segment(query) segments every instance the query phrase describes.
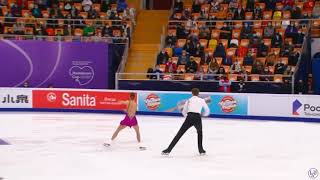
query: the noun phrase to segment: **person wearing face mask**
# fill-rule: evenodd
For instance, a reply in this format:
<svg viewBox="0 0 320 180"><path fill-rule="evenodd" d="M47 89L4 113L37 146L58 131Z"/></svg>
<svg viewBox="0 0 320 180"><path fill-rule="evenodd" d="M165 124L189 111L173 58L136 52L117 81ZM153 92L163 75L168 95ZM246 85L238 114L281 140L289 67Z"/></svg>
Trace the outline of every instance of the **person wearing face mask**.
<svg viewBox="0 0 320 180"><path fill-rule="evenodd" d="M271 81L272 79L273 78L269 75L272 75L272 73L269 68L268 66L265 66L261 74L260 79L262 81Z"/></svg>
<svg viewBox="0 0 320 180"><path fill-rule="evenodd" d="M182 1L183 0L176 0L174 4L174 5L173 9L175 13L177 12L181 13L183 10L184 5Z"/></svg>
<svg viewBox="0 0 320 180"><path fill-rule="evenodd" d="M291 22L289 26L288 25L285 31L285 36L288 38L293 38L298 32L298 30L295 25L294 22Z"/></svg>
<svg viewBox="0 0 320 180"><path fill-rule="evenodd" d="M284 74L285 68L286 70L286 67L284 63L282 61L278 60L275 66L275 70L274 74Z"/></svg>
<svg viewBox="0 0 320 180"><path fill-rule="evenodd" d="M286 41L284 45L282 50L281 51L281 56L284 57L288 57L290 53L294 50L294 48L291 41Z"/></svg>
<svg viewBox="0 0 320 180"><path fill-rule="evenodd" d="M237 58L234 63L231 65L230 69L232 74L240 74L238 73L242 72L242 67L239 60Z"/></svg>
<svg viewBox="0 0 320 180"><path fill-rule="evenodd" d="M277 48L281 48L282 46L282 42L283 42L281 34L277 32L272 38L272 47Z"/></svg>
<svg viewBox="0 0 320 180"><path fill-rule="evenodd" d="M305 34L300 30L302 29L299 29L297 34L293 37L293 44L295 44L295 47L301 47L304 41Z"/></svg>
<svg viewBox="0 0 320 180"><path fill-rule="evenodd" d="M162 64L164 64L168 61L169 57L169 56L165 49L161 49L163 50L158 54L157 59L157 65Z"/></svg>
<svg viewBox="0 0 320 180"><path fill-rule="evenodd" d="M254 59L252 55L252 51L250 50L244 58L243 64L246 65L252 65L254 61Z"/></svg>
<svg viewBox="0 0 320 180"><path fill-rule="evenodd" d="M272 22L268 22L268 24L264 29L264 33L263 33L265 38L270 38L274 35L275 29L272 25Z"/></svg>

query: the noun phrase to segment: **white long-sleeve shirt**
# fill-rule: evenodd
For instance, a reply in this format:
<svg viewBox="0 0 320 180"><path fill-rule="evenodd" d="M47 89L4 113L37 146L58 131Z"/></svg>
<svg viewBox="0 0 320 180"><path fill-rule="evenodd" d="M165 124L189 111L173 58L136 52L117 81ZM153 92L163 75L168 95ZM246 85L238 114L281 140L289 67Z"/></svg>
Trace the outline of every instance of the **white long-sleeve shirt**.
<svg viewBox="0 0 320 180"><path fill-rule="evenodd" d="M207 116L211 113L210 112L209 108L204 99L197 97L199 96L194 96L187 100L186 102L183 109L182 114L186 117L189 112L197 113L201 114L202 110L203 109L204 109L203 116Z"/></svg>

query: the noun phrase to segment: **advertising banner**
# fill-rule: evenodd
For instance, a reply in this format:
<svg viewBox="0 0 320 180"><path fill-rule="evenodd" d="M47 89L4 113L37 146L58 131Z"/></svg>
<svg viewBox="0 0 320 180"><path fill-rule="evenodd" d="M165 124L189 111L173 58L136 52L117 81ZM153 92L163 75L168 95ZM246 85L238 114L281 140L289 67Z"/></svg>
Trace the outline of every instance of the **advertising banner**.
<svg viewBox="0 0 320 180"><path fill-rule="evenodd" d="M22 87L26 81L30 87L47 87L52 86L56 88L71 88L106 89L108 84L108 44L103 42L62 42L36 41L30 40L20 41L0 40L0 52L1 56L0 61L0 87Z"/></svg>
<svg viewBox="0 0 320 180"><path fill-rule="evenodd" d="M146 112L154 112L177 113L181 113L183 109L185 102L191 97L191 93L174 93L152 92L140 92L139 95L139 111ZM230 115L247 115L247 104L248 104L246 96L239 95L217 94L201 94L200 97L204 99L207 103L210 109L211 114Z"/></svg>
<svg viewBox="0 0 320 180"><path fill-rule="evenodd" d="M303 117L316 118L320 118L320 97L312 95L304 96L306 95L263 95L253 94L249 96L249 115L259 116L294 117Z"/></svg>
<svg viewBox="0 0 320 180"><path fill-rule="evenodd" d="M25 89L0 89L0 108L32 108L32 90L27 88Z"/></svg>
<svg viewBox="0 0 320 180"><path fill-rule="evenodd" d="M51 90L33 90L33 108L37 108L60 109L77 109L100 110L124 110L126 107L125 101L129 99L130 92L114 92L92 91L85 91Z"/></svg>

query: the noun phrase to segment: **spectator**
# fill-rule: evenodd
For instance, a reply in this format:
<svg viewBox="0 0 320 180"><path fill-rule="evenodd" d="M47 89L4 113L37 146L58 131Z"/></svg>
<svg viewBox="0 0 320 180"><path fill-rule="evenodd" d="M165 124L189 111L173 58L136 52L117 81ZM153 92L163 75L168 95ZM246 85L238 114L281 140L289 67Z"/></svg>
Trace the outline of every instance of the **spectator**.
<svg viewBox="0 0 320 180"><path fill-rule="evenodd" d="M294 4L295 4L294 0L283 0L283 6L284 6L282 10L286 11L291 10Z"/></svg>
<svg viewBox="0 0 320 180"><path fill-rule="evenodd" d="M167 54L166 49L162 49L162 51L158 54L157 59L157 65L162 64L166 64L167 60L168 62L169 57L168 52Z"/></svg>
<svg viewBox="0 0 320 180"><path fill-rule="evenodd" d="M301 17L301 10L297 5L293 5L292 9L291 10L291 18L294 19L300 19Z"/></svg>
<svg viewBox="0 0 320 180"><path fill-rule="evenodd" d="M295 47L302 47L302 45L304 41L305 34L300 30L302 29L299 29L297 34L293 37L293 44L295 44Z"/></svg>
<svg viewBox="0 0 320 180"><path fill-rule="evenodd" d="M226 74L224 67L220 66L217 72L217 74L222 75Z"/></svg>
<svg viewBox="0 0 320 180"><path fill-rule="evenodd" d="M13 28L14 34L23 35L24 35L25 31L25 27L23 23L15 23L13 26Z"/></svg>
<svg viewBox="0 0 320 180"><path fill-rule="evenodd" d="M254 15L254 19L257 20L261 20L263 17L262 9L259 5L254 9L253 13Z"/></svg>
<svg viewBox="0 0 320 180"><path fill-rule="evenodd" d="M83 0L82 3L83 10L86 12L89 12L91 9L93 4L91 0Z"/></svg>
<svg viewBox="0 0 320 180"><path fill-rule="evenodd" d="M219 92L231 92L231 84L232 82L228 79L227 75L223 75L221 79L219 81Z"/></svg>
<svg viewBox="0 0 320 180"><path fill-rule="evenodd" d="M231 65L230 70L232 74L240 74L238 73L242 72L242 67L238 59L236 58L235 62Z"/></svg>
<svg viewBox="0 0 320 180"><path fill-rule="evenodd" d="M279 1L275 0L265 0L266 6L266 10L274 10L276 6L276 3Z"/></svg>
<svg viewBox="0 0 320 180"><path fill-rule="evenodd" d="M177 40L176 36L174 36L174 35L170 33L166 38L165 43L166 41L166 44L170 47L175 47Z"/></svg>
<svg viewBox="0 0 320 180"><path fill-rule="evenodd" d="M260 60L255 60L252 66L252 74L261 74L263 69L264 65Z"/></svg>
<svg viewBox="0 0 320 180"><path fill-rule="evenodd" d="M267 66L273 66L275 62L275 60L276 62L278 58L277 57L278 55L276 51L271 52L267 57L266 60L266 62L265 62Z"/></svg>
<svg viewBox="0 0 320 180"><path fill-rule="evenodd" d="M239 7L241 10L241 6L239 6L240 4L239 5L238 0L232 0L229 2L229 6L228 6L230 11L233 13L235 13L235 12Z"/></svg>
<svg viewBox="0 0 320 180"><path fill-rule="evenodd" d="M313 7L312 16L314 18L320 18L320 4L316 4L314 8Z"/></svg>
<svg viewBox="0 0 320 180"><path fill-rule="evenodd" d="M192 12L195 13L199 13L201 9L201 6L199 2L198 1L194 1L192 7Z"/></svg>
<svg viewBox="0 0 320 180"><path fill-rule="evenodd" d="M95 30L92 26L88 25L86 25L83 30L83 35L86 36L93 36L95 32Z"/></svg>
<svg viewBox="0 0 320 180"><path fill-rule="evenodd" d="M254 61L254 59L252 55L252 51L250 50L244 58L243 64L246 65L252 65Z"/></svg>
<svg viewBox="0 0 320 180"><path fill-rule="evenodd" d="M303 9L306 11L312 11L315 4L314 0L305 0L304 3Z"/></svg>
<svg viewBox="0 0 320 180"><path fill-rule="evenodd" d="M155 70L152 72L156 75L153 76L153 79L162 79L162 78L163 74L162 76L163 72L163 70L162 72L159 65L156 65Z"/></svg>
<svg viewBox="0 0 320 180"><path fill-rule="evenodd" d="M239 57L245 57L246 56L248 52L248 48L245 46L240 46L236 51L236 55Z"/></svg>
<svg viewBox="0 0 320 180"><path fill-rule="evenodd" d="M182 53L181 57L180 55L178 61L178 65L186 65L190 60L189 56L185 50L183 50Z"/></svg>
<svg viewBox="0 0 320 180"><path fill-rule="evenodd" d="M183 10L184 5L182 1L183 0L176 0L174 4L173 10L175 11L173 12L177 12L181 13Z"/></svg>
<svg viewBox="0 0 320 180"><path fill-rule="evenodd" d="M145 76L149 79L157 79L153 76L156 76L151 74L154 73L153 69L152 68L148 68L147 72L147 76Z"/></svg>
<svg viewBox="0 0 320 180"><path fill-rule="evenodd" d="M249 23L244 23L244 26L241 31L241 39L249 39L251 37L252 33L252 28Z"/></svg>
<svg viewBox="0 0 320 180"><path fill-rule="evenodd" d="M281 51L281 56L286 57L288 57L290 53L294 50L294 45L293 47L292 42L287 40L287 42L286 40L282 50Z"/></svg>
<svg viewBox="0 0 320 180"><path fill-rule="evenodd" d="M193 55L195 53L196 49L196 48L193 42L192 42L189 38L183 48L183 50L186 50L189 54Z"/></svg>
<svg viewBox="0 0 320 180"><path fill-rule="evenodd" d="M268 45L267 47L262 39L261 44L259 44L257 49L258 53L258 57L266 57L268 54L269 50Z"/></svg>
<svg viewBox="0 0 320 180"><path fill-rule="evenodd" d="M224 22L223 26L220 31L220 39L231 39L231 34L232 28L227 24L229 23Z"/></svg>
<svg viewBox="0 0 320 180"><path fill-rule="evenodd" d="M201 43L198 43L196 48L196 52L194 54L195 57L201 57L199 58L204 59L205 56L204 47L199 44Z"/></svg>
<svg viewBox="0 0 320 180"><path fill-rule="evenodd" d="M128 6L126 2L126 0L118 0L117 11L123 12Z"/></svg>
<svg viewBox="0 0 320 180"><path fill-rule="evenodd" d="M104 28L103 27L103 31L102 35L105 37L112 37L113 30L111 26L110 28L110 26L107 22Z"/></svg>
<svg viewBox="0 0 320 180"><path fill-rule="evenodd" d="M167 63L166 64L165 72L168 73L176 73L177 68L177 64L173 63L172 58L169 58Z"/></svg>
<svg viewBox="0 0 320 180"><path fill-rule="evenodd" d="M295 27L294 22L291 22L289 26L288 25L285 32L285 36L288 38L292 38L298 33L298 29Z"/></svg>
<svg viewBox="0 0 320 180"><path fill-rule="evenodd" d="M220 9L220 2L217 0L213 0L211 3L211 7L210 12L215 13L219 11Z"/></svg>
<svg viewBox="0 0 320 180"><path fill-rule="evenodd" d="M253 12L254 8L255 0L247 0L247 3L246 10L250 12Z"/></svg>
<svg viewBox="0 0 320 180"><path fill-rule="evenodd" d="M33 8L31 10L32 16L34 16L36 18L41 18L42 16L41 11L37 4L35 4Z"/></svg>
<svg viewBox="0 0 320 180"><path fill-rule="evenodd" d="M279 60L278 60L275 66L275 70L274 74L284 74L284 72L286 68L285 64Z"/></svg>
<svg viewBox="0 0 320 180"><path fill-rule="evenodd" d="M77 18L79 13L78 10L75 6L74 6L71 7L71 10L70 14L71 12L71 17L72 19L76 19Z"/></svg>
<svg viewBox="0 0 320 180"><path fill-rule="evenodd" d="M186 64L186 72L189 73L193 73L197 72L197 68L198 66L196 62L194 61L194 57L190 57L190 61Z"/></svg>
<svg viewBox="0 0 320 180"><path fill-rule="evenodd" d="M292 51L289 55L288 60L288 65L291 66L296 66L300 56L299 52Z"/></svg>
<svg viewBox="0 0 320 180"><path fill-rule="evenodd" d="M234 14L233 19L238 20L243 20L245 17L245 12L243 8L242 8L240 4L236 10L235 10Z"/></svg>
<svg viewBox="0 0 320 180"><path fill-rule="evenodd" d="M273 16L273 20L281 20L282 16L282 11L280 10L276 10L275 12L274 10Z"/></svg>
<svg viewBox="0 0 320 180"><path fill-rule="evenodd" d="M88 12L88 19L97 19L98 17L98 12L93 8L91 8Z"/></svg>
<svg viewBox="0 0 320 180"><path fill-rule="evenodd" d="M216 60L217 59L213 59L209 64L208 70L210 74L217 74L219 69L219 65Z"/></svg>
<svg viewBox="0 0 320 180"><path fill-rule="evenodd" d="M264 29L264 37L266 38L270 38L274 35L275 31L275 29L272 25L272 22L268 22L268 24Z"/></svg>
<svg viewBox="0 0 320 180"><path fill-rule="evenodd" d="M216 49L218 42L216 39L210 39L208 44L208 48Z"/></svg>
<svg viewBox="0 0 320 180"><path fill-rule="evenodd" d="M13 16L14 17L20 17L23 15L21 14L22 10L21 7L16 4L17 3L12 3L11 8L11 13Z"/></svg>
<svg viewBox="0 0 320 180"><path fill-rule="evenodd" d="M225 48L221 42L220 42L216 48L215 52L214 53L214 57L222 57L224 60L226 56L226 53Z"/></svg>
<svg viewBox="0 0 320 180"><path fill-rule="evenodd" d="M260 79L262 81L271 81L272 79L273 78L269 75L272 75L272 73L269 68L268 66L265 66L261 74Z"/></svg>
<svg viewBox="0 0 320 180"><path fill-rule="evenodd" d="M272 47L277 48L281 48L282 46L282 37L280 33L278 32L276 33L274 33L276 34L272 36Z"/></svg>
<svg viewBox="0 0 320 180"><path fill-rule="evenodd" d="M224 65L231 66L233 63L233 57L231 56L227 56L224 60L223 58L222 64Z"/></svg>
<svg viewBox="0 0 320 180"><path fill-rule="evenodd" d="M232 39L230 42L230 48L238 48L239 43L238 39Z"/></svg>

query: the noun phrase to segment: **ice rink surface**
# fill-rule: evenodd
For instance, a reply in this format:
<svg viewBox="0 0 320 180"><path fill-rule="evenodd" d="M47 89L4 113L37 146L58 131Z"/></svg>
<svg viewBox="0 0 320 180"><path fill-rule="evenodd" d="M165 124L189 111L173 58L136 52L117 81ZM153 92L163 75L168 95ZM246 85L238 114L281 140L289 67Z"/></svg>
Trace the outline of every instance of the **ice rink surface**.
<svg viewBox="0 0 320 180"><path fill-rule="evenodd" d="M309 180L308 171L311 167L320 170L320 124L312 123L233 120L229 119L203 119L204 137L204 147L207 152L208 156L198 156L196 131L192 127L181 139L169 157L161 157L161 151L166 148L178 130L184 119L179 117L138 116L143 140L148 149L144 151L138 151L134 130L129 128L120 133L116 144L111 148L106 148L101 145L110 137L124 115L67 113L0 113L0 138L11 145L0 145L0 179L9 180L124 180L132 179L137 180L286 180Z"/></svg>

